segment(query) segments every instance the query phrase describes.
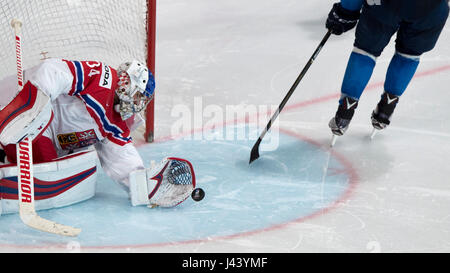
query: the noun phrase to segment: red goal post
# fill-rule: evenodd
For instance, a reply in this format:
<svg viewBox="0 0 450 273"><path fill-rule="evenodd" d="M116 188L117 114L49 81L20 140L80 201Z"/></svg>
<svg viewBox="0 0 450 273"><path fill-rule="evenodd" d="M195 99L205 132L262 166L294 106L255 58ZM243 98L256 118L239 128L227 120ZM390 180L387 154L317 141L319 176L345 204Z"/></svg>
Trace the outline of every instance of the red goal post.
<svg viewBox="0 0 450 273"><path fill-rule="evenodd" d="M99 1L85 0L35 0L31 1L1 0L0 5L0 61L0 80L16 73L15 68L14 45L10 24L13 17L23 21L23 57L25 70L47 58L60 58L76 60L98 60L116 68L122 63L134 59L145 61L155 75L156 4L156 0L134 0L130 1L116 0L103 0ZM145 130L143 138L149 142L153 141L154 135L154 101L151 102L143 116L146 120ZM138 130L140 135L142 130Z"/></svg>
<svg viewBox="0 0 450 273"><path fill-rule="evenodd" d="M147 64L149 68L156 77L155 72L155 62L156 40L156 0L147 0L148 4L147 13L148 11L147 20ZM148 142L153 142L154 138L154 123L155 107L155 103L156 91L153 99L147 107L145 117L146 115L146 121L144 139Z"/></svg>

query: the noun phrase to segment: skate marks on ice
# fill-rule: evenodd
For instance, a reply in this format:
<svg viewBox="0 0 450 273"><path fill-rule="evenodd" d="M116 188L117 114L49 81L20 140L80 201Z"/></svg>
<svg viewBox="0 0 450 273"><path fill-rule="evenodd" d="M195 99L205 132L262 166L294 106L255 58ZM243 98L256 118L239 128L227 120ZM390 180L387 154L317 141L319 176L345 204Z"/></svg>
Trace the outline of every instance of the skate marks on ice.
<svg viewBox="0 0 450 273"><path fill-rule="evenodd" d="M68 207L39 212L44 217L55 221L75 224L84 230L76 239L68 239L36 231L24 226L16 214L0 216L0 247L16 246L20 248L56 248L68 250L75 244L81 249L114 249L124 250L133 248L204 242L211 240L232 238L284 227L290 223L306 221L311 217L323 214L347 197L357 179L352 167L339 155L329 150L325 150L318 144L286 130L280 130L278 147L271 151L262 151L260 158L251 165L248 164L248 157L254 140L224 140L217 132L204 132L199 135L190 135L179 139L145 145L138 148L147 166L152 159L158 161L167 156L181 157L191 161L196 172L197 186L205 190L207 196L200 202L195 202L190 198L176 208L166 209L162 208L132 207L129 202L127 194L115 183L109 180L100 169L96 195L90 200Z"/></svg>

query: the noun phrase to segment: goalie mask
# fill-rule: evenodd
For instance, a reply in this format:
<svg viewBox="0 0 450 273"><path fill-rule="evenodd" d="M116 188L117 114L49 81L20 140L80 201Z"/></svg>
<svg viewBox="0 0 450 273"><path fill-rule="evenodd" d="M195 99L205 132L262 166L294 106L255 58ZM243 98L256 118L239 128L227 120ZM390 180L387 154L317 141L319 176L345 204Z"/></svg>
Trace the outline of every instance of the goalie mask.
<svg viewBox="0 0 450 273"><path fill-rule="evenodd" d="M123 120L126 120L135 114L140 112L145 109L148 104L153 98L155 86L155 80L153 75L145 65L135 60L132 62L127 62L119 66L118 71L118 87L116 91L117 96L119 99L119 104L115 106L115 110L120 114Z"/></svg>

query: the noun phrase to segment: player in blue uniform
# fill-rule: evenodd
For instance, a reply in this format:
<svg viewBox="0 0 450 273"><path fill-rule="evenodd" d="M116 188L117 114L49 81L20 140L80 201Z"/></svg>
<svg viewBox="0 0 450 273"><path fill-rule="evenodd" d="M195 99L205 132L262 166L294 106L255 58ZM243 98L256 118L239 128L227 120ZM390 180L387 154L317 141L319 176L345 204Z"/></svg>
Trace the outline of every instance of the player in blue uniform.
<svg viewBox="0 0 450 273"><path fill-rule="evenodd" d="M388 68L384 85L384 91L378 104L372 113L371 120L374 128L380 130L386 128L390 123L390 119L399 100L416 71L422 54L434 48L449 15L449 5L448 0L343 0L334 4L326 22L326 27L334 34L339 35L357 26L354 47L348 62L341 89L341 96L336 114L329 122L329 126L333 134L337 136L343 135L348 128L359 100L371 76L377 60L393 35L396 34L395 53Z"/></svg>

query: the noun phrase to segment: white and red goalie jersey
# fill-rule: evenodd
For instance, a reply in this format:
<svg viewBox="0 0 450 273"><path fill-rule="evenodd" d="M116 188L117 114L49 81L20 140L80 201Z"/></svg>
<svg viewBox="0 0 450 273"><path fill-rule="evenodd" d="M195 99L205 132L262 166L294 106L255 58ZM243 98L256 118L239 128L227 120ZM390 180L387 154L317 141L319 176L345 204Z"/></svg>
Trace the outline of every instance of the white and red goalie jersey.
<svg viewBox="0 0 450 273"><path fill-rule="evenodd" d="M128 175L132 170L145 169L142 160L132 142L130 129L135 119L123 121L119 113L114 110L114 96L118 81L116 70L100 62L92 61L71 61L59 59L50 59L44 61L39 65L25 71L25 80L26 84L23 90L40 90L50 98L53 112L53 117L47 128L40 136L33 141L34 158L36 162L42 162L49 161L67 154L85 149L91 145L95 145L103 170L114 180L127 187L129 186ZM23 100L10 98L18 98L22 95L17 93L17 82L14 77L10 77L0 82L0 104L3 109L2 122L12 115L19 115L22 107ZM6 145L2 142L9 161L15 163L15 145ZM16 100L18 105L13 105Z"/></svg>

